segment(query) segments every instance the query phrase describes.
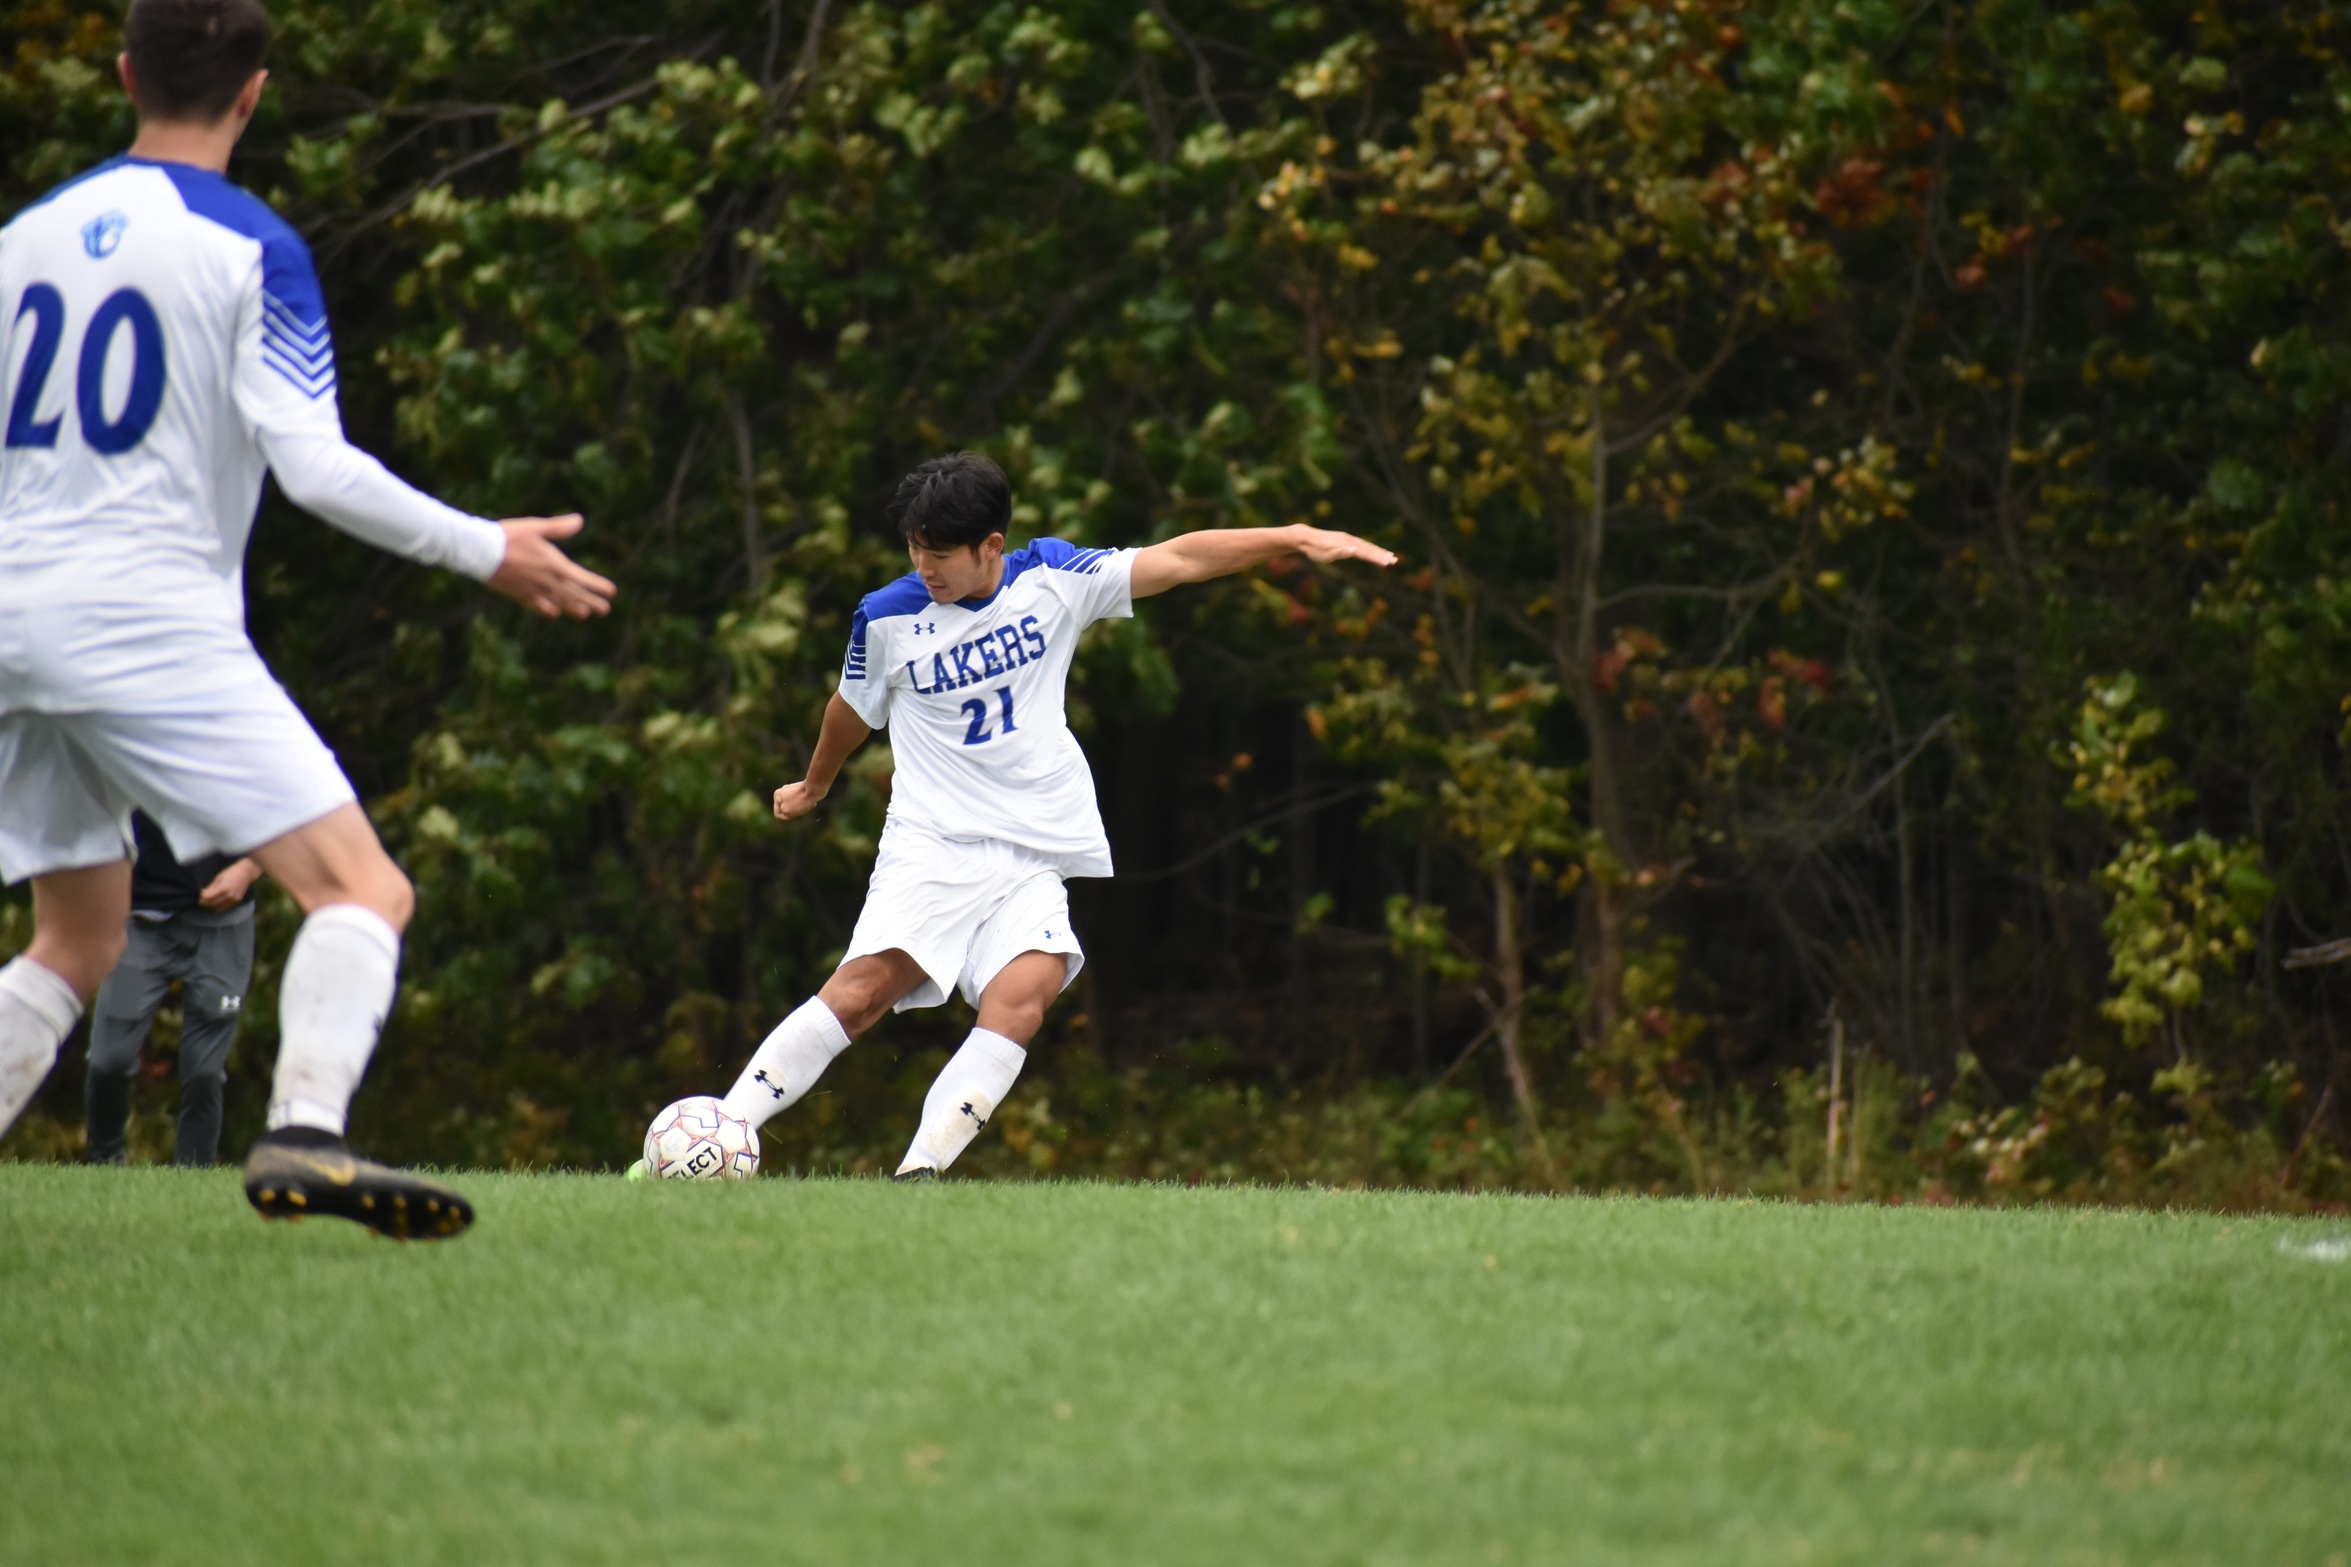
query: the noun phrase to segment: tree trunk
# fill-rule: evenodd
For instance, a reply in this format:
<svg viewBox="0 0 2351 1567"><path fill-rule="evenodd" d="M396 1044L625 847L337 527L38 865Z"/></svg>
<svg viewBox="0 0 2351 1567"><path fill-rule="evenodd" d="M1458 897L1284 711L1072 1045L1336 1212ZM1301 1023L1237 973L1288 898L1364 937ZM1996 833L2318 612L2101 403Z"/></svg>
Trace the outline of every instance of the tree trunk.
<svg viewBox="0 0 2351 1567"><path fill-rule="evenodd" d="M1492 871L1496 966L1503 993L1501 1011L1496 1030L1511 1086L1525 1128L1546 1178L1552 1175L1552 1160L1542 1128L1539 1104L1523 1050L1521 1033L1526 987L1519 904L1507 862L1497 864Z"/></svg>
<svg viewBox="0 0 2351 1567"><path fill-rule="evenodd" d="M768 565L757 494L758 475L751 428L742 397L737 394L729 396L728 412L736 449L745 565L750 596L756 600L764 591Z"/></svg>
<svg viewBox="0 0 2351 1567"><path fill-rule="evenodd" d="M1586 735L1589 815L1606 851L1603 864L1589 866L1581 909L1591 1010L1591 1039L1603 1043L1614 1035L1620 1007L1623 914L1614 884L1616 876L1635 862L1613 747L1607 695L1597 683L1601 612L1600 606L1608 517L1608 454L1602 393L1596 383L1590 390L1588 433L1591 444L1590 499L1580 520L1562 519L1558 532L1554 659Z"/></svg>
<svg viewBox="0 0 2351 1567"><path fill-rule="evenodd" d="M1411 1042L1414 1079L1425 1080L1429 1070L1429 1004L1430 1000L1429 969L1426 955L1415 949L1411 961ZM1414 891L1415 907L1424 907L1428 904L1431 849L1431 828L1424 816L1416 853Z"/></svg>
<svg viewBox="0 0 2351 1567"><path fill-rule="evenodd" d="M1633 863L1613 747L1607 696L1597 685L1603 572L1608 521L1608 452L1601 395L1597 385L1591 389L1588 431L1591 444L1590 499L1580 520L1564 518L1559 528L1555 591L1555 660L1587 735L1589 815L1608 847L1625 866Z"/></svg>
<svg viewBox="0 0 2351 1567"><path fill-rule="evenodd" d="M1967 1025L1967 931L1968 909L1963 845L1958 827L1947 827L1945 835L1946 959L1950 1041L1939 1067L1955 1063L1960 1052L1969 1048Z"/></svg>
<svg viewBox="0 0 2351 1567"><path fill-rule="evenodd" d="M1313 964L1304 924L1306 908L1317 890L1313 813L1309 801L1313 783L1312 765L1314 742L1302 716L1290 723L1291 774L1290 789L1293 803L1289 814L1286 843L1290 864L1292 936L1289 945L1287 987L1295 999L1304 997ZM1354 1062L1349 1062L1349 1075L1353 1078Z"/></svg>

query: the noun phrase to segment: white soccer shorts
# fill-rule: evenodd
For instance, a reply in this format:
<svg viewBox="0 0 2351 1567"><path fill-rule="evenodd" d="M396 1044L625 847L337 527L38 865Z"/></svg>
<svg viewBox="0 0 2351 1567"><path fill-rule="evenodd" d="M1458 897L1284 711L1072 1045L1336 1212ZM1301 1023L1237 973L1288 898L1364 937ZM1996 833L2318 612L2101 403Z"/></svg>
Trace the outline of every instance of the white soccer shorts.
<svg viewBox="0 0 2351 1567"><path fill-rule="evenodd" d="M1070 925L1066 889L1056 864L1035 852L996 840L954 840L892 822L885 828L865 903L842 962L901 948L916 960L927 980L895 1005L901 1011L940 1005L955 990L976 1007L989 983L1015 958L1030 950L1065 956L1064 989L1082 970L1084 953Z"/></svg>
<svg viewBox="0 0 2351 1567"><path fill-rule="evenodd" d="M10 884L51 872L108 864L133 855L129 813L135 804L157 822L182 862L211 853L245 853L356 800L335 758L288 696L255 658L251 678L212 698L177 703L168 711L50 713L24 710L0 715L0 880Z"/></svg>

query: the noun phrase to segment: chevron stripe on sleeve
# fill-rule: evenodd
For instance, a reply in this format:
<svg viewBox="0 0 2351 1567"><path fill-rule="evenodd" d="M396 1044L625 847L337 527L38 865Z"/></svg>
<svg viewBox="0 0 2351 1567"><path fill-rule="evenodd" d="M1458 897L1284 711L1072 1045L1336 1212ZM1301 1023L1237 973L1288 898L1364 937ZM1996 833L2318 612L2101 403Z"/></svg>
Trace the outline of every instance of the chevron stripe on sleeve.
<svg viewBox="0 0 2351 1567"><path fill-rule="evenodd" d="M307 322L296 310L266 290L262 296L262 359L313 401L336 390L336 377L329 325L323 316Z"/></svg>
<svg viewBox="0 0 2351 1567"><path fill-rule="evenodd" d="M1108 549L1078 549L1064 559L1046 561L1048 568L1066 571L1082 575L1094 575L1099 572L1103 559L1111 553Z"/></svg>

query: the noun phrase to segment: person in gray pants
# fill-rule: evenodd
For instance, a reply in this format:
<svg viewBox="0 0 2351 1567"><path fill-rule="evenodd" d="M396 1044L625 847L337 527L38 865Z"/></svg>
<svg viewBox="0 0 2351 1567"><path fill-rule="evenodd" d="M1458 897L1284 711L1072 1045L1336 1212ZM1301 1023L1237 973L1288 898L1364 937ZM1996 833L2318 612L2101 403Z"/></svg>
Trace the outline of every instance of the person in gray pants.
<svg viewBox="0 0 2351 1567"><path fill-rule="evenodd" d="M174 980L182 985L183 1020L179 1060L180 1100L174 1163L206 1166L216 1161L222 1129L226 1070L254 960L255 887L262 873L252 859L213 856L182 866L162 833L143 813L134 813L133 909L124 954L97 994L92 1014L86 1095L88 1159L94 1163L125 1163L133 1081L149 1029Z"/></svg>

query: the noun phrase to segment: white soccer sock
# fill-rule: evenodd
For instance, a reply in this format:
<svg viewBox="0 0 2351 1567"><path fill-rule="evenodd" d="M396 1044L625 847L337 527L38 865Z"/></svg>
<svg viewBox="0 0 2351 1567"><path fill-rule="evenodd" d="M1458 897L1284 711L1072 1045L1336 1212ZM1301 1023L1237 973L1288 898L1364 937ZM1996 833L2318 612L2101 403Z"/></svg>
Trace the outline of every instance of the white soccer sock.
<svg viewBox="0 0 2351 1567"><path fill-rule="evenodd" d="M851 1041L836 1016L820 998L811 997L774 1028L723 1100L724 1107L757 1128L805 1095L828 1065Z"/></svg>
<svg viewBox="0 0 2351 1567"><path fill-rule="evenodd" d="M977 1027L943 1069L926 1095L922 1122L899 1169L901 1173L924 1166L944 1172L967 1147L993 1115L1025 1064L1025 1050L1007 1037Z"/></svg>
<svg viewBox="0 0 2351 1567"><path fill-rule="evenodd" d="M79 998L63 977L22 955L0 968L0 1133L5 1133L45 1080L61 1043L84 1011Z"/></svg>
<svg viewBox="0 0 2351 1567"><path fill-rule="evenodd" d="M268 1127L305 1126L340 1135L345 1131L347 1107L375 1047L393 997L400 950L399 934L373 910L343 903L314 910L300 928L287 960L280 993L281 1043L268 1112Z"/></svg>

